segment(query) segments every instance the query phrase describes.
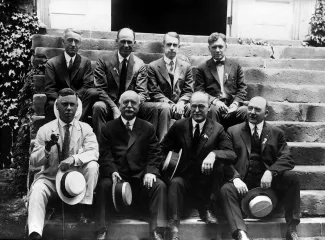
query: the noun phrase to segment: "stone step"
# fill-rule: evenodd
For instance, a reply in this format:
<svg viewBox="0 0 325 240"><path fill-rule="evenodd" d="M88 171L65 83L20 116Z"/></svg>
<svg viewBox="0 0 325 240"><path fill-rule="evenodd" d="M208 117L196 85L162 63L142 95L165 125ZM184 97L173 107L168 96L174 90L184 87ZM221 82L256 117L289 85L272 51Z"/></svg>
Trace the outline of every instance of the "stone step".
<svg viewBox="0 0 325 240"><path fill-rule="evenodd" d="M280 128L285 132L286 136L286 140L289 142L325 142L325 122L309 122L277 121L268 121L268 123L269 123Z"/></svg>
<svg viewBox="0 0 325 240"><path fill-rule="evenodd" d="M181 239L192 240L209 240L232 239L230 234L228 225L224 221L216 225L207 225L197 218L182 220L179 230ZM129 219L125 220L121 220L108 225L108 232L107 239L114 240L135 240L137 239L146 240L150 239L149 227L147 222ZM281 239L285 238L286 228L286 224L284 218L271 218L262 220L250 219L245 220L247 227L249 237L253 239ZM304 238L310 238L317 239L325 236L324 230L325 226L325 218L302 218L300 223L297 228L299 237ZM73 222L67 222L65 225L65 239L95 239L95 224L84 225ZM47 239L62 239L62 225L61 221L49 221L44 230L44 236Z"/></svg>
<svg viewBox="0 0 325 240"><path fill-rule="evenodd" d="M325 48L303 47L275 46L242 45L236 44L228 44L227 51L227 56L246 57L255 57L283 59L325 59ZM114 50L117 48L115 39L100 39L86 38L82 40L81 49L90 50ZM207 43L197 43L181 42L180 53L188 56L194 55L203 56L209 56L210 54ZM63 48L61 37L59 37L48 35L34 35L32 48L41 47ZM144 41L140 40L135 43L134 49L136 52L159 53L163 53L163 48L162 41Z"/></svg>
<svg viewBox="0 0 325 240"><path fill-rule="evenodd" d="M105 39L116 39L117 31L106 32L98 31L88 31L86 30L81 33L82 37L86 38ZM162 41L164 34L150 33L144 33L136 32L136 40L151 41ZM180 33L181 42L207 43L208 39L208 36L196 35L184 35ZM277 46L282 46L280 45L289 46L301 46L302 41L298 40L284 40L270 39L265 40L270 44ZM47 29L47 34L60 37L64 34L62 29ZM227 37L227 44L237 44L240 38ZM248 39L241 39L244 40Z"/></svg>
<svg viewBox="0 0 325 240"><path fill-rule="evenodd" d="M288 142L289 147L294 160L295 160L296 165L325 165L325 143L295 142Z"/></svg>
<svg viewBox="0 0 325 240"><path fill-rule="evenodd" d="M301 186L301 190L325 190L325 183L324 185L325 179L325 166L319 166L302 165L298 166L295 166L294 170L298 176Z"/></svg>
<svg viewBox="0 0 325 240"><path fill-rule="evenodd" d="M320 103L325 102L325 97L324 92L325 90L325 86L317 85L307 85L281 84L270 84L266 83L262 84L256 83L247 83L247 99L250 99L255 96L261 96L265 98L270 101L278 102L282 102L305 103Z"/></svg>

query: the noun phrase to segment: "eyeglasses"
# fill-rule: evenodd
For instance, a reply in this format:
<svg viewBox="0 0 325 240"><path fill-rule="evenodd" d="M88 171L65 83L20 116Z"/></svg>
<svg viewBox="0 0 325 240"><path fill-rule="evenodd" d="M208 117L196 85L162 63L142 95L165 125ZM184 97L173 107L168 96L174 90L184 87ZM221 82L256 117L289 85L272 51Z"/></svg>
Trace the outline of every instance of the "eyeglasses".
<svg viewBox="0 0 325 240"><path fill-rule="evenodd" d="M199 105L193 104L191 106L191 110L193 110L193 111L197 109L197 108L201 111L205 109L206 107L207 109L207 106L202 104L197 104Z"/></svg>

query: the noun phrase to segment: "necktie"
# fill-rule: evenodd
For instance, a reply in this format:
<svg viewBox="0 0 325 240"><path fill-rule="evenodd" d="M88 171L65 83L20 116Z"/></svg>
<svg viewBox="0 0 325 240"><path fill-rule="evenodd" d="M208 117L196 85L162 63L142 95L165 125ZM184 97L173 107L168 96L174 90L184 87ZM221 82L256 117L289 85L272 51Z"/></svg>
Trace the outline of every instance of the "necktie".
<svg viewBox="0 0 325 240"><path fill-rule="evenodd" d="M224 65L225 61L223 60L219 60L215 61L216 65Z"/></svg>
<svg viewBox="0 0 325 240"><path fill-rule="evenodd" d="M196 124L194 134L194 140L197 144L199 142L200 136L200 129L199 124Z"/></svg>
<svg viewBox="0 0 325 240"><path fill-rule="evenodd" d="M127 70L127 60L125 57L124 60L122 62L122 66L120 75L120 79L119 96L121 96L125 91L126 80Z"/></svg>
<svg viewBox="0 0 325 240"><path fill-rule="evenodd" d="M131 134L131 130L132 132L131 127L131 126L129 121L127 121L126 126L126 128L129 134Z"/></svg>
<svg viewBox="0 0 325 240"><path fill-rule="evenodd" d="M253 136L255 143L258 143L259 141L259 136L257 131L257 127L255 124Z"/></svg>
<svg viewBox="0 0 325 240"><path fill-rule="evenodd" d="M70 71L71 70L73 65L72 59L71 57L68 65L68 70Z"/></svg>
<svg viewBox="0 0 325 240"><path fill-rule="evenodd" d="M170 61L170 62L169 66L170 64L169 73L173 74L174 62L172 61Z"/></svg>
<svg viewBox="0 0 325 240"><path fill-rule="evenodd" d="M69 153L70 139L70 133L69 129L71 125L72 124L66 124L64 127L65 130L64 139L62 151L62 160L64 160L69 157Z"/></svg>

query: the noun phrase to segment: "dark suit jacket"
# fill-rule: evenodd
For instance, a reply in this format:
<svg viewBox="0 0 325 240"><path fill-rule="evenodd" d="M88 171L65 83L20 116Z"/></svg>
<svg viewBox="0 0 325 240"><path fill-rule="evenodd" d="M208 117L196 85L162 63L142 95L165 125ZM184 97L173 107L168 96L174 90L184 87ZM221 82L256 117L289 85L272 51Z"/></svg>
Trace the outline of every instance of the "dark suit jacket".
<svg viewBox="0 0 325 240"><path fill-rule="evenodd" d="M178 57L176 61L176 66L174 76L174 81L173 92L172 89L171 80L168 73L164 59L162 58L159 59L150 63L148 67L148 88L151 101L156 102L161 102L176 103L181 100L188 103L193 92L193 77L190 63L184 61Z"/></svg>
<svg viewBox="0 0 325 240"><path fill-rule="evenodd" d="M131 136L129 136L125 126L120 118L107 122L102 131L102 135L99 140L99 149L100 155L99 159L100 169L100 173L102 177L110 177L113 172L119 172L122 178L142 178L147 173L152 173L160 177L161 153L160 146L153 127L149 122L136 118L132 131ZM131 169L131 174L127 176L120 170L126 167L121 165L126 157L126 159Z"/></svg>
<svg viewBox="0 0 325 240"><path fill-rule="evenodd" d="M279 128L265 122L263 128L261 135L261 150L262 152L261 157L267 168L269 170L275 174L280 174L285 171L293 169L295 164L293 160L288 146L286 142L284 132ZM233 144L234 149L237 155L237 158L235 166L236 170L233 174L235 174L234 176L244 179L248 169L249 160L251 152L251 134L249 126L247 122L245 122L229 128L228 132Z"/></svg>
<svg viewBox="0 0 325 240"><path fill-rule="evenodd" d="M188 180L192 176L193 172L200 172L202 163L205 158L210 152L214 152L216 155L216 161L214 165L217 169L219 165L227 164L228 165L234 162L236 158L230 139L220 124L210 119L207 119L201 134L197 159L193 159L191 155L192 141L192 118L187 118L176 121L169 130L161 143L163 155L167 155L170 150L178 151L182 148L182 154L175 176L180 176ZM222 176L223 171L221 166L221 173L218 177Z"/></svg>
<svg viewBox="0 0 325 240"><path fill-rule="evenodd" d="M224 89L229 103L236 101L240 103L246 99L246 89L247 87L244 81L244 74L242 69L240 65L236 62L227 58L226 57L224 68ZM210 103L216 99L216 98L220 98L221 93L220 80L218 74L216 65L212 57L204 63L198 66L194 85L195 91L203 91L209 94L210 98Z"/></svg>
<svg viewBox="0 0 325 240"><path fill-rule="evenodd" d="M72 68L71 77L70 77L67 67L65 58L63 53L59 55L48 60L46 64L45 71L45 94L47 95L48 101L54 100L58 97L58 93L61 89L66 88L70 88L77 92L80 98L82 98L84 91L88 88L93 87L93 76L92 72L91 63L89 59L76 53L76 55Z"/></svg>
<svg viewBox="0 0 325 240"><path fill-rule="evenodd" d="M96 65L94 76L95 85L99 92L99 100L104 102L111 108L116 107L119 100L118 97L120 83L120 79L118 55L118 51L114 51L107 54L98 59ZM140 95L141 102L145 101L149 98L147 91L147 76L146 67L143 61L136 56L131 52L127 67L126 86L125 90L132 90L136 92Z"/></svg>

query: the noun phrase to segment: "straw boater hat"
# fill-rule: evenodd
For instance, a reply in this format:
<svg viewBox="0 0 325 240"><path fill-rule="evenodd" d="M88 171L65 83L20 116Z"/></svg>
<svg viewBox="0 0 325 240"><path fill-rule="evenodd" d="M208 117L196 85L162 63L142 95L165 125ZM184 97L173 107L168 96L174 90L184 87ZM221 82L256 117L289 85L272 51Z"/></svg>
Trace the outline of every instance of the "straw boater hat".
<svg viewBox="0 0 325 240"><path fill-rule="evenodd" d="M117 183L113 183L112 192L112 197L114 206L116 210L117 212L125 206L130 206L132 202L132 192L130 184L127 182L115 182Z"/></svg>
<svg viewBox="0 0 325 240"><path fill-rule="evenodd" d="M270 214L275 207L277 203L277 198L275 193L271 188L265 189L259 187L253 189L249 191L245 197L242 200L241 204L243 212L249 217L256 218L261 218L265 217Z"/></svg>
<svg viewBox="0 0 325 240"><path fill-rule="evenodd" d="M170 180L172 179L177 169L179 162L181 158L182 152L182 148L178 153L173 151L170 151L167 156L162 168L163 171L165 171L165 173L169 179Z"/></svg>
<svg viewBox="0 0 325 240"><path fill-rule="evenodd" d="M70 205L74 205L78 203L84 198L86 191L86 182L84 176L79 172L74 170L70 170L63 172L59 169L57 174L56 177L56 189L59 196L64 202Z"/></svg>
<svg viewBox="0 0 325 240"><path fill-rule="evenodd" d="M82 103L80 99L78 97L78 107L74 118L77 120L79 120L81 116L82 112ZM59 113L56 106L57 100L56 100L54 104L54 113L56 118L59 119Z"/></svg>

